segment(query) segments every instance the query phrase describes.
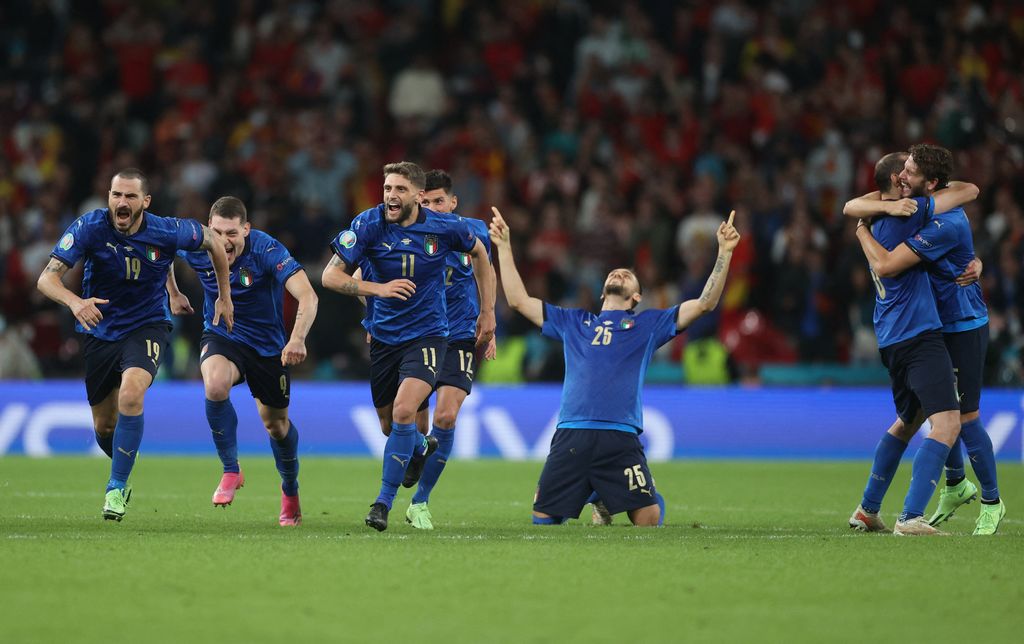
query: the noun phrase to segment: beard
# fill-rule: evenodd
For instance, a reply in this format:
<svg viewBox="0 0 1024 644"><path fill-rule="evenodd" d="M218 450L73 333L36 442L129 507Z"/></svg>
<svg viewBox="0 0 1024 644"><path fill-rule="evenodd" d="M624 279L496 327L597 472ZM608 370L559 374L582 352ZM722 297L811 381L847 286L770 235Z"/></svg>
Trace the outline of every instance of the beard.
<svg viewBox="0 0 1024 644"><path fill-rule="evenodd" d="M138 210L134 211L127 207L123 207L116 209L112 209L111 214L113 225L118 232L125 233L129 231L138 221L141 217L144 209L141 205ZM125 225L119 220L119 215L130 215Z"/></svg>
<svg viewBox="0 0 1024 644"><path fill-rule="evenodd" d="M388 221L392 223L396 223L404 221L409 218L412 213L415 203L409 203L401 205L396 217L393 219L390 218L390 213L388 213Z"/></svg>

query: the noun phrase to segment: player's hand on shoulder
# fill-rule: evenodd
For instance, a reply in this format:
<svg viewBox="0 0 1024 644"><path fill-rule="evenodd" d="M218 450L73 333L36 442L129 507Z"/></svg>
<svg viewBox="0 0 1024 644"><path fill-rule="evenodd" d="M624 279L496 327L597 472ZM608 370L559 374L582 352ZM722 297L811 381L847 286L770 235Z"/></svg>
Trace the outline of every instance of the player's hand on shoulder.
<svg viewBox="0 0 1024 644"><path fill-rule="evenodd" d="M379 285L380 292L375 295L379 297L400 299L404 301L413 296L416 290L415 283L408 279L401 278Z"/></svg>
<svg viewBox="0 0 1024 644"><path fill-rule="evenodd" d="M887 214L895 216L909 216L915 214L918 208L916 200L908 198L905 198L893 201L884 201L882 202Z"/></svg>
<svg viewBox="0 0 1024 644"><path fill-rule="evenodd" d="M734 226L735 210L730 212L728 220L720 224L717 235L720 250L725 251L732 251L738 244L740 240L740 235Z"/></svg>
<svg viewBox="0 0 1024 644"><path fill-rule="evenodd" d="M492 206L491 210L494 216L489 226L489 235L493 244L504 247L510 245L510 229L497 208Z"/></svg>
<svg viewBox="0 0 1024 644"><path fill-rule="evenodd" d="M176 316L193 314L194 310L187 296L183 293L177 293L179 294L169 296L169 301L171 313Z"/></svg>
<svg viewBox="0 0 1024 644"><path fill-rule="evenodd" d="M77 298L69 304L69 308L74 316L82 325L85 330L89 330L98 325L103 318L102 314L98 308L98 305L104 305L110 302L105 299L93 297L87 299Z"/></svg>
<svg viewBox="0 0 1024 644"><path fill-rule="evenodd" d="M215 302L215 308L213 320L214 327L219 325L222 318L225 324L226 329L230 334L233 329L233 303L230 297L219 297Z"/></svg>
<svg viewBox="0 0 1024 644"><path fill-rule="evenodd" d="M303 341L296 339L290 339L282 351L281 358L282 365L287 366L296 365L304 361L307 356L307 351Z"/></svg>

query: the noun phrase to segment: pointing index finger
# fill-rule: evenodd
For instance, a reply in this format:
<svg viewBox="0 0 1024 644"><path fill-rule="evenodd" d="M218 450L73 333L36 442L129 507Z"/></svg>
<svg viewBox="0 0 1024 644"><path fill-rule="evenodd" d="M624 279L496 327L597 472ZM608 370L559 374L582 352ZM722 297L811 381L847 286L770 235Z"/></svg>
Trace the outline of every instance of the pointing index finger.
<svg viewBox="0 0 1024 644"><path fill-rule="evenodd" d="M734 221L735 214L735 210L731 210L727 223L728 226L732 226Z"/></svg>

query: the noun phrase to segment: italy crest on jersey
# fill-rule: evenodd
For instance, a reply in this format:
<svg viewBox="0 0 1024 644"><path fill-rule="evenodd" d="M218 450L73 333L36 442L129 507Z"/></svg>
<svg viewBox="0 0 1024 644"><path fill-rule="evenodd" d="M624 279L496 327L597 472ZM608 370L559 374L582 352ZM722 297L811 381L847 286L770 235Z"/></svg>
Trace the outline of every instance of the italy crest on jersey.
<svg viewBox="0 0 1024 644"><path fill-rule="evenodd" d="M623 318L620 322L620 329L629 329L633 327L635 323L634 319L630 318Z"/></svg>
<svg viewBox="0 0 1024 644"><path fill-rule="evenodd" d="M242 286L247 287L251 287L254 281L252 273L248 268L244 268L240 270L239 277L239 281Z"/></svg>
<svg viewBox="0 0 1024 644"><path fill-rule="evenodd" d="M151 246L146 246L146 257L149 261L154 262L160 259L160 253L159 249Z"/></svg>
<svg viewBox="0 0 1024 644"><path fill-rule="evenodd" d="M437 253L439 246L439 241L437 235L427 234L424 239L424 248L427 255L432 256Z"/></svg>
<svg viewBox="0 0 1024 644"><path fill-rule="evenodd" d="M471 264L471 259L469 253L458 253L460 263L465 267L469 267Z"/></svg>

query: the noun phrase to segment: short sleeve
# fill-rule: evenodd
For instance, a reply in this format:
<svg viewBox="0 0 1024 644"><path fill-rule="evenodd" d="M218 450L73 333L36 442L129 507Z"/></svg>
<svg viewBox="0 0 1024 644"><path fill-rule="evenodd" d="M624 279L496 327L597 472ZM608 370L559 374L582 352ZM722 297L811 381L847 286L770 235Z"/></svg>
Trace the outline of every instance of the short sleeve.
<svg viewBox="0 0 1024 644"><path fill-rule="evenodd" d="M452 221L450 227L451 245L451 249L457 252L462 252L469 253L475 246L477 236L470 226L468 220L462 217L459 217Z"/></svg>
<svg viewBox="0 0 1024 644"><path fill-rule="evenodd" d="M650 314L655 315L654 327L652 333L656 346L660 346L668 342L678 334L678 326L677 328L679 305L667 310L650 311Z"/></svg>
<svg viewBox="0 0 1024 644"><path fill-rule="evenodd" d="M89 242L89 231L82 218L79 218L68 227L51 252L51 256L72 267L84 256Z"/></svg>
<svg viewBox="0 0 1024 644"><path fill-rule="evenodd" d="M476 237L482 242L486 250L489 260L492 260L492 247L488 229L486 224L480 220L467 220L471 221L476 233Z"/></svg>
<svg viewBox="0 0 1024 644"><path fill-rule="evenodd" d="M578 319L580 310L567 309L544 302L543 306L544 318L544 322L541 328L542 334L549 338L561 340L574 319Z"/></svg>
<svg viewBox="0 0 1024 644"><path fill-rule="evenodd" d="M934 214L934 199L931 197L915 197L914 200L918 206L916 212L908 218L912 226L916 228L923 227L931 219Z"/></svg>
<svg viewBox="0 0 1024 644"><path fill-rule="evenodd" d="M174 220L176 225L175 236L175 248L179 250L192 251L198 250L202 245L204 236L201 224L195 220L191 219L183 219L177 218Z"/></svg>
<svg viewBox="0 0 1024 644"><path fill-rule="evenodd" d="M959 235L955 226L939 218L932 218L914 235L904 242L925 261L934 262L942 258L956 247L959 242Z"/></svg>
<svg viewBox="0 0 1024 644"><path fill-rule="evenodd" d="M265 271L272 275L279 283L283 284L293 275L302 269L302 266L293 258L288 250L278 242L274 242L263 255L263 263Z"/></svg>
<svg viewBox="0 0 1024 644"><path fill-rule="evenodd" d="M332 241L330 245L333 252L345 262L347 266L352 267L359 265L366 248L374 233L375 227L368 220L365 212L356 217L349 228L338 234Z"/></svg>

